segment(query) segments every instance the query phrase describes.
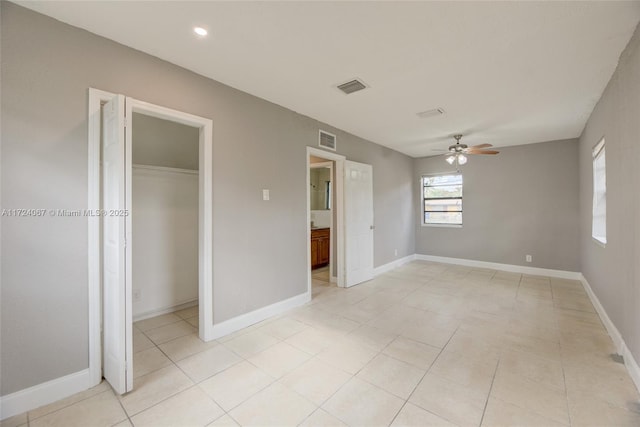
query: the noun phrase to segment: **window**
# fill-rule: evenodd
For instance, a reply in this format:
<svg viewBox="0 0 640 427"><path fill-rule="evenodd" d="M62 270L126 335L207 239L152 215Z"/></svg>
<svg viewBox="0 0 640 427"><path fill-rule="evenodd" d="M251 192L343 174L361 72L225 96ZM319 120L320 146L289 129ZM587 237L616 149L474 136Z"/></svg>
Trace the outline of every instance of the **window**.
<svg viewBox="0 0 640 427"><path fill-rule="evenodd" d="M602 244L606 244L606 172L605 141L603 137L593 150L593 205L592 228L592 237Z"/></svg>
<svg viewBox="0 0 640 427"><path fill-rule="evenodd" d="M444 225L462 225L462 194L463 180L461 174L450 174L446 175L422 176L423 218L423 225L437 224Z"/></svg>

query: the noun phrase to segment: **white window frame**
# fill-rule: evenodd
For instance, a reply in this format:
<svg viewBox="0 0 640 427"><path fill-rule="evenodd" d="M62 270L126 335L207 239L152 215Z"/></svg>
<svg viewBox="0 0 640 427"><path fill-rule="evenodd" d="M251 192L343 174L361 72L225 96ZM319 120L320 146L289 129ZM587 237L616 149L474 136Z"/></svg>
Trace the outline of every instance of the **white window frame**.
<svg viewBox="0 0 640 427"><path fill-rule="evenodd" d="M607 243L606 230L606 164L605 139L603 136L600 141L594 146L592 151L593 163L593 191L592 214L592 237L596 243L604 247Z"/></svg>
<svg viewBox="0 0 640 427"><path fill-rule="evenodd" d="M460 175L462 179L462 193L464 194L464 179L462 173L458 171L452 171L448 172L445 172L433 174L422 174L420 178L419 193L420 191L420 206L421 226L425 227L446 228L463 228L463 221L459 224L455 223L429 223L425 222L425 213L424 206L425 202L424 191L424 178L441 176L454 175ZM463 200L464 195L459 199ZM460 211L462 217L463 210Z"/></svg>

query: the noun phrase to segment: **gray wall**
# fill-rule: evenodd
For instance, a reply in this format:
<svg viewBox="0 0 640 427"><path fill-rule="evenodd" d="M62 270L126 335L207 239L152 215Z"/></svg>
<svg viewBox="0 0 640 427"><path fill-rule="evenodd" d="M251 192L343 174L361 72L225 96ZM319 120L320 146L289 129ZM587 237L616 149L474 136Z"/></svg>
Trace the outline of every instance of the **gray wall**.
<svg viewBox="0 0 640 427"><path fill-rule="evenodd" d="M178 123L138 113L133 113L132 124L132 160L134 164L148 165L195 170L199 170L199 129Z"/></svg>
<svg viewBox="0 0 640 427"><path fill-rule="evenodd" d="M420 198L416 208L417 214L416 253L570 271L579 271L578 240L578 144L576 140L567 140L526 145L499 149L500 154L493 156L470 156L468 163L460 168L463 178L463 228L451 228L421 226ZM417 159L414 163L416 196L420 195L420 176L426 174L455 171L442 156ZM533 263L525 263L525 254L532 254Z"/></svg>
<svg viewBox="0 0 640 427"><path fill-rule="evenodd" d="M142 53L6 2L2 2L1 48L2 180L2 208L56 208L79 209L87 207L87 88L93 87L212 119L214 123L214 319L216 323L302 293L306 291L306 146L317 146L318 127L337 135L338 152L350 159L374 165L374 206L376 222L374 264L380 265L394 260L393 249L398 248L398 257L414 254L414 189L412 183L413 159ZM3 218L2 223L1 319L2 327L0 362L1 392L2 396L88 367L87 272L87 221L82 218ZM262 201L261 188L271 189L271 201Z"/></svg>
<svg viewBox="0 0 640 427"><path fill-rule="evenodd" d="M621 56L617 69L591 115L580 138L580 253L583 274L633 354L636 361L640 361L640 195L640 175L638 171L640 163L640 26ZM606 140L607 220L607 243L605 248L595 243L591 236L593 179L591 149L604 136Z"/></svg>

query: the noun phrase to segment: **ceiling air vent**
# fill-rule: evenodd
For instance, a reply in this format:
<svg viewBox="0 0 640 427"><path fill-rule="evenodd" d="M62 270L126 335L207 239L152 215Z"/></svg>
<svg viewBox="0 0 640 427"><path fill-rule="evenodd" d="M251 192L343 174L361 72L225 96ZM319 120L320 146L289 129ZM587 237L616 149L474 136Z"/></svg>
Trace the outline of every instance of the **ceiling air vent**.
<svg viewBox="0 0 640 427"><path fill-rule="evenodd" d="M336 149L336 136L322 130L319 130L319 146L325 148L335 151Z"/></svg>
<svg viewBox="0 0 640 427"><path fill-rule="evenodd" d="M339 85L337 87L346 94L350 94L364 89L368 86L363 82L358 79L354 79L352 80L347 82Z"/></svg>
<svg viewBox="0 0 640 427"><path fill-rule="evenodd" d="M426 118L440 115L444 114L445 111L441 108L436 108L434 109L433 109L417 113L415 114L419 117L422 118Z"/></svg>

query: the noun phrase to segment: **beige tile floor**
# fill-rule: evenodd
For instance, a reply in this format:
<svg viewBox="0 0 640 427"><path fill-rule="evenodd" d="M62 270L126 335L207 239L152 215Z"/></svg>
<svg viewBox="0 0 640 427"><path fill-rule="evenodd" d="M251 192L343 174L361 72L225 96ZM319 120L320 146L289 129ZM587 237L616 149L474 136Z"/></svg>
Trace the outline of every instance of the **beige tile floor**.
<svg viewBox="0 0 640 427"><path fill-rule="evenodd" d="M625 368L610 357L615 350L580 282L416 261L346 291L331 285L315 271L312 303L208 344L196 337L197 309L190 309L135 323L134 391L120 398L104 383L90 390L2 422L2 427L28 424L34 426L204 426L253 425L360 426L640 426L640 398Z"/></svg>

